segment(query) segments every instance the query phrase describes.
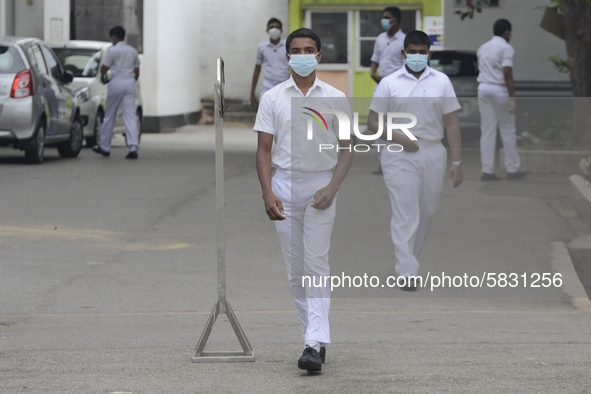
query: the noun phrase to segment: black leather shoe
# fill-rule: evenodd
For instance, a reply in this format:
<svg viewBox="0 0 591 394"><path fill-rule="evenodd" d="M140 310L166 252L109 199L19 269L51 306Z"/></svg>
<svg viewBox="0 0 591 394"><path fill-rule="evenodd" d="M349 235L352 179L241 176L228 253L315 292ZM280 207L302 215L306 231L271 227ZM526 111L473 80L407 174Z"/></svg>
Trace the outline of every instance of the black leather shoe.
<svg viewBox="0 0 591 394"><path fill-rule="evenodd" d="M499 181L500 179L501 178L497 176L493 173L491 174L482 172L481 181Z"/></svg>
<svg viewBox="0 0 591 394"><path fill-rule="evenodd" d="M298 368L307 370L309 372L320 372L322 368L322 360L320 356L318 351L311 347L307 346L304 350L302 355L298 361Z"/></svg>
<svg viewBox="0 0 591 394"><path fill-rule="evenodd" d="M108 157L110 156L110 152L109 151L105 151L101 149L99 145L96 145L92 147L92 151L99 154L103 155L104 157Z"/></svg>
<svg viewBox="0 0 591 394"><path fill-rule="evenodd" d="M326 348L325 346L321 346L319 354L322 362L323 363L325 362L326 352Z"/></svg>
<svg viewBox="0 0 591 394"><path fill-rule="evenodd" d="M507 179L510 180L515 180L524 178L526 175L526 173L518 171L517 172L509 173L507 173Z"/></svg>
<svg viewBox="0 0 591 394"><path fill-rule="evenodd" d="M138 155L137 151L131 151L133 152L129 152L125 157L127 159L138 159Z"/></svg>
<svg viewBox="0 0 591 394"><path fill-rule="evenodd" d="M406 291L417 291L416 278L407 277L404 286L400 287L401 290Z"/></svg>

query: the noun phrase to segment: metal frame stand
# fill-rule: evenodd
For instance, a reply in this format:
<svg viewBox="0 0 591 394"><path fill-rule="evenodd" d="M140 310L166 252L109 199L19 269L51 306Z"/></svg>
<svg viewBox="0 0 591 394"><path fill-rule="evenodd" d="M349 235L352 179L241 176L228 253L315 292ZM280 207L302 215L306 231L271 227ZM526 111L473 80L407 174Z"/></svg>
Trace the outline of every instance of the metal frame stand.
<svg viewBox="0 0 591 394"><path fill-rule="evenodd" d="M225 113L224 92L224 63L222 58L217 58L217 79L214 90L215 96L214 106L215 126L215 152L216 186L217 227L218 267L218 300L211 313L197 345L195 352L192 358L192 362L251 362L255 361L253 350L232 309L226 297L225 237L224 226L224 190L223 145L223 117ZM203 352L207 342L219 314L225 314L228 318L231 325L243 349L243 352L224 351L220 352Z"/></svg>

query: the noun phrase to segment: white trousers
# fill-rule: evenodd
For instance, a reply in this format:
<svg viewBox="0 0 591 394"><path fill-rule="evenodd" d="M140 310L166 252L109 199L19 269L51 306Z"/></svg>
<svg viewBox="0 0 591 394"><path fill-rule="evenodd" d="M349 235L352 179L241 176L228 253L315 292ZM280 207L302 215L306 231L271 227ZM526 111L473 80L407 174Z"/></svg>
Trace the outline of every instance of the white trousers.
<svg viewBox="0 0 591 394"><path fill-rule="evenodd" d="M114 77L107 85L106 109L103 123L101 128L101 132L99 144L102 150L110 152L111 140L118 110L120 105L122 105L123 114L126 131L126 140L130 151L137 151L139 143L138 138L138 132L135 101L137 92L135 77Z"/></svg>
<svg viewBox="0 0 591 394"><path fill-rule="evenodd" d="M418 140L419 150L413 153L403 152L396 153L385 150L381 156L381 163L385 182L388 189L392 208L391 235L394 246L397 261L395 269L397 275L406 277L418 275L419 265L417 258L421 250L433 217L439 205L439 201L446 169L447 153L440 141L434 141Z"/></svg>
<svg viewBox="0 0 591 394"><path fill-rule="evenodd" d="M481 121L481 135L480 144L482 172L490 174L494 173L495 163L495 152L497 127L499 131L505 153L505 165L508 173L518 172L520 165L520 159L517 151L516 140L516 136L515 115L509 111L512 104L506 86L502 85L486 84L481 83L478 89L478 98Z"/></svg>
<svg viewBox="0 0 591 394"><path fill-rule="evenodd" d="M272 190L283 204L286 220L275 222L287 269L288 279L305 341L317 341L322 345L330 343L329 313L330 301L330 287L314 287L314 283L321 284L320 279L330 275L329 260L330 239L336 212L336 197L331 206L323 211L311 207L315 193L329 183L333 175L331 171L298 173L285 171L278 169L272 180ZM302 276L311 277L312 286L302 286Z"/></svg>

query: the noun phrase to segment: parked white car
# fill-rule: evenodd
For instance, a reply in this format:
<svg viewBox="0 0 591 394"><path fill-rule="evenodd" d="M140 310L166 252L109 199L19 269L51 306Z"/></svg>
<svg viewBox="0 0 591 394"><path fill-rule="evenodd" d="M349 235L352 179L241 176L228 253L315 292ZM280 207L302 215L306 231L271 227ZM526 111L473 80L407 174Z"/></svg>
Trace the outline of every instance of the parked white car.
<svg viewBox="0 0 591 394"><path fill-rule="evenodd" d="M62 43L48 43L58 57L66 70L71 71L74 75L73 88L78 90L78 95L86 99L80 106L82 115L88 117L88 126L83 130L87 146L92 146L98 143L106 106L107 86L101 82L100 68L107 50L112 46L110 42L75 40ZM138 134L141 138L142 128L142 120L143 112L139 84L136 99L136 114L138 121ZM120 106L115 124L114 133L126 133L121 108Z"/></svg>

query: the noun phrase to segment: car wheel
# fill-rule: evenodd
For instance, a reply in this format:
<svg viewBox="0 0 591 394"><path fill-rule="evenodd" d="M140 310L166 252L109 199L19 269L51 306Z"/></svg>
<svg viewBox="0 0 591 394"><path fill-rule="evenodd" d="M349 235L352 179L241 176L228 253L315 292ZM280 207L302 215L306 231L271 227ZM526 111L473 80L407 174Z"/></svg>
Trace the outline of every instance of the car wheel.
<svg viewBox="0 0 591 394"><path fill-rule="evenodd" d="M43 159L45 144L45 125L42 123L40 123L36 131L35 135L31 144L29 148L25 150L25 158L28 163L38 164L42 163Z"/></svg>
<svg viewBox="0 0 591 394"><path fill-rule="evenodd" d="M83 126L78 115L74 120L72 124L70 133L70 137L67 142L60 143L57 147L60 156L70 158L77 157L80 151L82 146L83 136Z"/></svg>
<svg viewBox="0 0 591 394"><path fill-rule="evenodd" d="M103 110L99 109L96 114L94 126L93 130L93 134L91 137L87 137L86 140L86 146L91 147L98 144L100 140L100 135L104 117Z"/></svg>

